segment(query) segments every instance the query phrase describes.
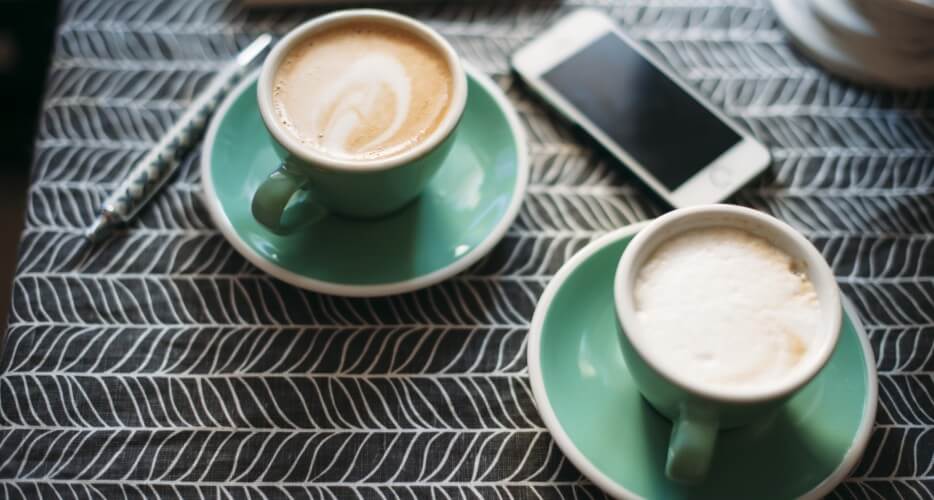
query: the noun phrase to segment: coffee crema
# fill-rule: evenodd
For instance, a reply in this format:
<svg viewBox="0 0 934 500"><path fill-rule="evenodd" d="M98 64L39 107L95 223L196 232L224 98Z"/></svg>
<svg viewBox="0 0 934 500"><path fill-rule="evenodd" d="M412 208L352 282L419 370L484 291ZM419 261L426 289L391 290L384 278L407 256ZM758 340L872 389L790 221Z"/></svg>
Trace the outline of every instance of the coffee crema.
<svg viewBox="0 0 934 500"><path fill-rule="evenodd" d="M714 386L753 387L766 383L779 382L792 373L811 347L819 345L821 310L814 286L792 258L762 238L742 230L726 227L713 227L688 231L661 243L639 270L634 284L634 300L637 318L641 325L640 344L651 352L645 353L670 370L689 379Z"/></svg>
<svg viewBox="0 0 934 500"><path fill-rule="evenodd" d="M388 23L376 21L355 21L338 25L310 35L296 44L284 58L275 74L272 99L277 117L285 129L302 143L324 155L347 160L370 160L396 156L412 149L436 131L450 108L453 89L452 70L440 49L415 33Z"/></svg>

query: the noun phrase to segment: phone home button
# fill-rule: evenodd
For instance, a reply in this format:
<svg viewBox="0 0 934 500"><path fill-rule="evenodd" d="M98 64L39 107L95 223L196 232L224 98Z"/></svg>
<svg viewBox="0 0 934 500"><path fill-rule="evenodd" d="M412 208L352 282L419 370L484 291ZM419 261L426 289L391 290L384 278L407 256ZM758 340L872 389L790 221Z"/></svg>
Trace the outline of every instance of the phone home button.
<svg viewBox="0 0 934 500"><path fill-rule="evenodd" d="M712 184L718 187L726 187L731 183L733 176L732 172L727 166L716 166L718 167L711 168L709 174L709 178Z"/></svg>

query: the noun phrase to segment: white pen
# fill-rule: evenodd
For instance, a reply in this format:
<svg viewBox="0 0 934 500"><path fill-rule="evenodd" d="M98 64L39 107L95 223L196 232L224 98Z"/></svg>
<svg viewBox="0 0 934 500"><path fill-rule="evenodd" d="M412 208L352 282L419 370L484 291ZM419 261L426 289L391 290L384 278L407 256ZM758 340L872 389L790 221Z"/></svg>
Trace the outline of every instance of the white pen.
<svg viewBox="0 0 934 500"><path fill-rule="evenodd" d="M103 203L100 214L87 231L86 236L92 242L101 241L117 226L131 220L175 171L184 155L200 135L209 119L221 101L246 72L248 68L271 44L273 36L263 33L238 54L233 62L212 79L206 88L194 101L156 146L136 165L128 176Z"/></svg>

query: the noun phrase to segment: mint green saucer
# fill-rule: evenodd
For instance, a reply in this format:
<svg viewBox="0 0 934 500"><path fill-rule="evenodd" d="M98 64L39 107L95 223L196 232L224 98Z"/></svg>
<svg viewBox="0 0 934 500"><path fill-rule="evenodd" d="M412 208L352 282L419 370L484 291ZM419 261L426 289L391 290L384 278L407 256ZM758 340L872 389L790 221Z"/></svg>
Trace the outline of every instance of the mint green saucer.
<svg viewBox="0 0 934 500"><path fill-rule="evenodd" d="M375 296L401 293L425 287L455 275L480 259L499 242L519 211L528 176L528 167L525 134L514 110L495 82L465 64L469 79L468 100L451 153L427 189L414 203L385 218L370 220L351 219L329 215L311 203L301 205L309 222L293 234L281 237L266 230L254 220L250 208L252 196L260 182L279 164L259 114L256 93L257 72L242 82L221 105L206 134L201 169L206 204L214 222L234 248L256 266L283 281L318 292L350 296Z"/></svg>
<svg viewBox="0 0 934 500"><path fill-rule="evenodd" d="M875 361L867 338L850 305L846 305L844 327L837 348L824 370L775 416L763 422L735 430L721 432L708 478L699 486L684 486L670 481L663 475L671 425L643 401L628 373L618 343L614 316L613 279L622 251L639 227L630 226L616 231L588 245L565 264L546 289L536 309L529 336L528 359L530 379L539 413L561 449L581 472L609 494L623 498L789 499L794 498L818 498L828 493L855 465L867 444L875 414L877 391Z"/></svg>

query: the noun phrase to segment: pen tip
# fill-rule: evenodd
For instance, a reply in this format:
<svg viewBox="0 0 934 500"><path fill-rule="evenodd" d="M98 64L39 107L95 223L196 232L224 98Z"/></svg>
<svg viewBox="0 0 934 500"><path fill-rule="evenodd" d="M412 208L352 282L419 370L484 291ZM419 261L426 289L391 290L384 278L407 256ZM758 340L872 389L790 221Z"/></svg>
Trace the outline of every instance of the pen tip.
<svg viewBox="0 0 934 500"><path fill-rule="evenodd" d="M99 242L105 238L106 236L110 234L112 227L109 220L103 217L96 220L90 227L85 234L85 236L90 242L95 243Z"/></svg>

